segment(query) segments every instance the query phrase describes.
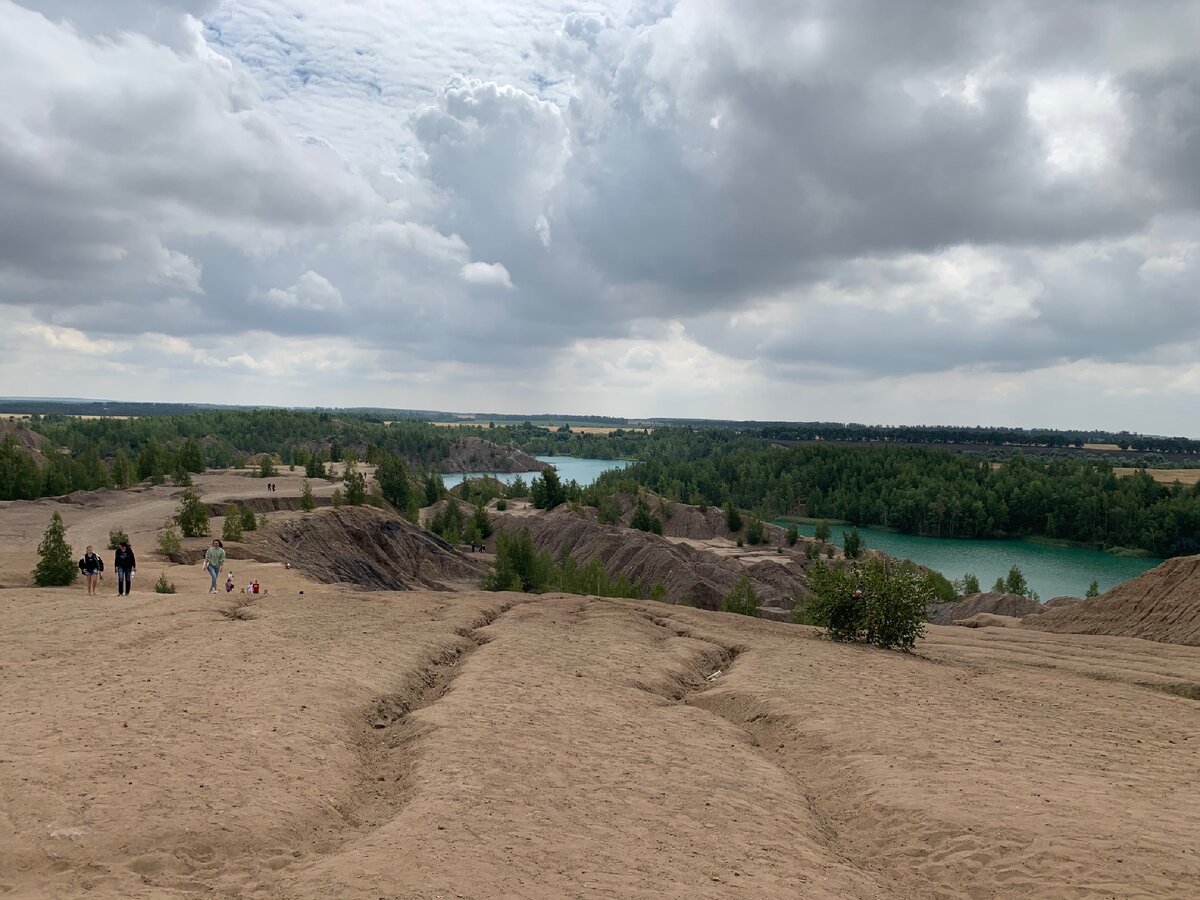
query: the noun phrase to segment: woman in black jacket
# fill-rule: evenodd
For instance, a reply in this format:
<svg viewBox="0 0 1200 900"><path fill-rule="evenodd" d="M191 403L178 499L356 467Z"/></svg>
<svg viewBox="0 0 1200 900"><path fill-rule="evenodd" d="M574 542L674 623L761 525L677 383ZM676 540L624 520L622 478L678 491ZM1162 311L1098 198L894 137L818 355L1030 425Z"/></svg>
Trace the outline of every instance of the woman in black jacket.
<svg viewBox="0 0 1200 900"><path fill-rule="evenodd" d="M85 577L87 586L87 593L91 595L96 593L98 578L102 578L104 567L102 559L94 551L92 546L88 544L84 555L79 561L79 569Z"/></svg>
<svg viewBox="0 0 1200 900"><path fill-rule="evenodd" d="M131 583L136 565L135 557L131 547L127 542L121 542L116 550L114 564L118 579L118 596L127 595L131 592Z"/></svg>

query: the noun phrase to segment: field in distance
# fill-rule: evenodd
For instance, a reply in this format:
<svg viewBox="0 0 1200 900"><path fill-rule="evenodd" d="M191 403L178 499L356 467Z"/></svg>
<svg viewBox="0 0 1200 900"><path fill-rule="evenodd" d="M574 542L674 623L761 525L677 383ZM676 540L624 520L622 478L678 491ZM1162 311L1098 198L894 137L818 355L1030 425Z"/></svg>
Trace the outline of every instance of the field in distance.
<svg viewBox="0 0 1200 900"><path fill-rule="evenodd" d="M1157 482L1165 484L1179 483L1183 485L1195 485L1200 483L1200 469L1191 468L1185 469L1168 469L1148 469L1144 470ZM1140 470L1135 468L1125 467L1118 467L1113 470L1117 476L1129 476Z"/></svg>

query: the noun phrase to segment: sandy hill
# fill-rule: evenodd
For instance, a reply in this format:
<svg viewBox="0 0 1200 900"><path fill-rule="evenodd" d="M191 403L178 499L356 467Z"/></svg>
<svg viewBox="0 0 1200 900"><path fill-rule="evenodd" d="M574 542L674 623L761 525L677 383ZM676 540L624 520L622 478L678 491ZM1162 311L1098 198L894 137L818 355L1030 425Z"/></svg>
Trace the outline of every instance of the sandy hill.
<svg viewBox="0 0 1200 900"><path fill-rule="evenodd" d="M498 532L514 533L528 528L535 545L556 557L565 552L583 564L599 558L610 575L624 575L649 590L658 584L664 585L669 602L686 603L705 609L716 609L744 573L748 574L765 606L781 611L790 610L796 599L809 596L807 579L798 563L791 556L746 566L735 558L685 543L622 527L605 525L561 507L544 514L493 514L493 522Z"/></svg>
<svg viewBox="0 0 1200 900"><path fill-rule="evenodd" d="M985 592L965 596L955 602L930 604L927 610L927 617L931 623L941 625L951 625L958 621L967 619L980 614L1020 617L1038 612L1042 608L1038 602L1022 595L997 592Z"/></svg>
<svg viewBox="0 0 1200 900"><path fill-rule="evenodd" d="M513 473L528 472L535 473L547 468L547 464L541 462L532 456L510 446L501 446L477 437L465 437L455 442L446 458L437 465L444 472L490 472Z"/></svg>
<svg viewBox="0 0 1200 900"><path fill-rule="evenodd" d="M266 529L247 533L244 548L247 555L260 560L286 562L319 582L352 584L366 590L451 590L477 587L484 570L482 562L465 555L435 535L395 515L368 507L346 507L317 510L310 514L269 525Z"/></svg>
<svg viewBox="0 0 1200 900"><path fill-rule="evenodd" d="M54 447L49 440L37 432L19 422L0 420L0 443L10 435L16 440L18 446L30 455L39 466L44 464L48 453L54 453Z"/></svg>
<svg viewBox="0 0 1200 900"><path fill-rule="evenodd" d="M1200 555L1170 559L1139 577L1116 587L1098 597L1048 610L1024 620L1027 626L1050 632L1101 635L1120 635L1170 643L1200 646Z"/></svg>
<svg viewBox="0 0 1200 900"><path fill-rule="evenodd" d="M670 501L651 491L643 491L639 494L621 493L614 495L621 510L621 524L628 526L634 515L639 498L646 504L652 515L658 516L664 523L664 536L702 540L715 538L736 539L738 534L728 531L723 510L716 507L703 507ZM767 538L766 543L775 546L780 544L786 532L777 526L764 522L764 531ZM742 516L745 521L749 516Z"/></svg>

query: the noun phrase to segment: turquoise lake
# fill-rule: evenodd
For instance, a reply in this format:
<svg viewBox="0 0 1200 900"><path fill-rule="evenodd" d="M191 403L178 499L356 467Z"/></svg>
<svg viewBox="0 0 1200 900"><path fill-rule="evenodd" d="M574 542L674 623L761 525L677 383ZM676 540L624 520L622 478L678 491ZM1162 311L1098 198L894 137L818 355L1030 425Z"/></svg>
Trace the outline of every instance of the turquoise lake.
<svg viewBox="0 0 1200 900"><path fill-rule="evenodd" d="M1034 591L1038 593L1043 601L1062 595L1082 597L1093 579L1097 579L1101 592L1134 578L1160 563L1160 559L1126 559L1089 549L1053 547L1019 540L988 541L923 537L859 528L867 548L879 549L891 556L905 558L939 571L952 581L968 573L976 574L983 590L990 590L997 578L1006 576L1011 565L1018 566ZM847 527L831 526L832 539L839 547ZM798 525L801 534L813 536L814 526Z"/></svg>
<svg viewBox="0 0 1200 900"><path fill-rule="evenodd" d="M859 528L867 547L880 550L892 556L909 559L940 572L953 581L969 572L977 576L983 589L989 590L997 578L1006 576L1011 566L1018 566L1035 592L1044 600L1063 595L1083 596L1092 580L1097 579L1101 592L1136 577L1162 562L1157 559L1126 559L1087 549L1054 547L1018 540L990 541L923 537ZM630 466L629 461L539 455L538 460L555 466L563 483L574 480L582 486L591 485L603 471ZM484 473L445 473L442 477L447 487L454 487L466 477L484 477ZM833 541L840 546L845 528L831 525ZM517 473L491 474L506 484L517 478ZM810 537L813 533L813 526L799 525L799 530ZM527 483L537 473L520 473Z"/></svg>
<svg viewBox="0 0 1200 900"><path fill-rule="evenodd" d="M564 456L537 456L538 460L555 466L560 479L564 483L574 480L581 486L591 485L603 471L624 468L631 464L629 460L610 460L568 457ZM520 474L527 483L538 473L444 473L442 477L447 488L460 484L465 477L475 478L488 476L494 477L507 484L512 482Z"/></svg>

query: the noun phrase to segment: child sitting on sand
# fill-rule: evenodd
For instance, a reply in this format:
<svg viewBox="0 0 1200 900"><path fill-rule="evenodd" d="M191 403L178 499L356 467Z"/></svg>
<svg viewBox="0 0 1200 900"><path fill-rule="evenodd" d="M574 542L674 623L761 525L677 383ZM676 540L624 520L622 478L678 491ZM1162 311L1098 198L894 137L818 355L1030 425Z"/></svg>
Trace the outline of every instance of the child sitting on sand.
<svg viewBox="0 0 1200 900"><path fill-rule="evenodd" d="M225 583L225 589L227 593L233 592L235 585L234 578L234 574L231 570L227 576Z"/></svg>

